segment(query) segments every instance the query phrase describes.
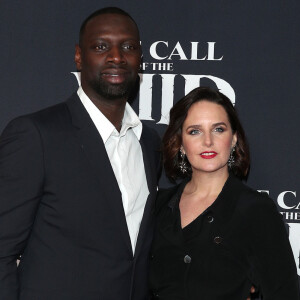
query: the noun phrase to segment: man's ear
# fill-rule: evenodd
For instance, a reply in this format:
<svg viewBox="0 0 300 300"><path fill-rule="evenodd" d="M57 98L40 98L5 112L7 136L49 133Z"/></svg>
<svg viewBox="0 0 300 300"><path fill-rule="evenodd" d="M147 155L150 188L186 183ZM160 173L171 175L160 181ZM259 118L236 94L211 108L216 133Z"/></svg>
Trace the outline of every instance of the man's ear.
<svg viewBox="0 0 300 300"><path fill-rule="evenodd" d="M81 49L79 45L77 43L75 46L75 62L77 71L81 71Z"/></svg>

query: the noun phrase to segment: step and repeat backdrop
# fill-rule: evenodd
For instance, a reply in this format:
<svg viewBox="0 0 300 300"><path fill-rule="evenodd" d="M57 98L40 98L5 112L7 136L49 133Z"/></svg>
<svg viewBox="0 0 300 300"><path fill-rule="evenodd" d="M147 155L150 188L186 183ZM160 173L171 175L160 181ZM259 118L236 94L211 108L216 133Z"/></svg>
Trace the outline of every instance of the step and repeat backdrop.
<svg viewBox="0 0 300 300"><path fill-rule="evenodd" d="M248 184L256 189L269 194L277 205L288 225L289 236L300 277L300 163L299 159L300 143L300 96L298 91L300 83L300 17L300 2L291 0L285 1L278 0L272 1L250 0L246 1L202 0L175 1L171 0L153 1L141 0L123 1L70 0L34 1L2 0L0 4L0 41L0 85L1 89L0 114L0 131L14 117L41 109L65 100L78 86L77 76L74 61L74 51L81 23L90 13L99 8L107 6L118 6L131 14L139 26L143 51L143 60L140 76L141 81L139 91L132 105L140 118L162 135L168 122L169 111L173 104L196 86L210 86L218 89L230 98L235 104L247 134L251 150L251 167ZM164 176L159 185L164 186L170 185Z"/></svg>

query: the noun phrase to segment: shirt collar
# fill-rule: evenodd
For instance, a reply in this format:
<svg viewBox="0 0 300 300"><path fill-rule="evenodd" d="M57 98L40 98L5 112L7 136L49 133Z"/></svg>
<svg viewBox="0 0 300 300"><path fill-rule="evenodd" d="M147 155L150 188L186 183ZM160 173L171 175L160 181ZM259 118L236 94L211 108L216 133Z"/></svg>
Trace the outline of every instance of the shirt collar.
<svg viewBox="0 0 300 300"><path fill-rule="evenodd" d="M132 129L138 139L139 141L141 136L142 130L142 123L132 108L128 103L126 103L124 115L122 122L122 126L120 134L122 135L127 133L126 132L129 128L133 128Z"/></svg>
<svg viewBox="0 0 300 300"><path fill-rule="evenodd" d="M140 140L141 135L142 131L142 124L138 117L134 111L128 103L126 103L124 114L122 122L122 128L119 134L114 126L95 105L89 98L83 90L81 86L77 89L77 93L82 103L90 116L98 131L104 143L106 143L108 139L111 135L121 136L125 135L128 129L132 128L132 129L138 140Z"/></svg>

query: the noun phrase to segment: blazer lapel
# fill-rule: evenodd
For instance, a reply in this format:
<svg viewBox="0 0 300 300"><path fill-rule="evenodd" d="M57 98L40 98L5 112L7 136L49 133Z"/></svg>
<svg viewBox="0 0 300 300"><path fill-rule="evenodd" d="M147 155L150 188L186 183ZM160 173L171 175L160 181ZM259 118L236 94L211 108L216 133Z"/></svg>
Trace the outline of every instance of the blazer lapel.
<svg viewBox="0 0 300 300"><path fill-rule="evenodd" d="M90 165L91 171L94 173L95 183L101 187L99 191L99 199L104 198L109 204L114 215L115 220L114 221L120 224L119 228L129 251L132 256L132 248L123 206L121 193L107 154L103 141L88 113L81 102L76 93L70 98L68 99L67 104L72 118L72 122L75 128L76 126L75 132L80 146Z"/></svg>

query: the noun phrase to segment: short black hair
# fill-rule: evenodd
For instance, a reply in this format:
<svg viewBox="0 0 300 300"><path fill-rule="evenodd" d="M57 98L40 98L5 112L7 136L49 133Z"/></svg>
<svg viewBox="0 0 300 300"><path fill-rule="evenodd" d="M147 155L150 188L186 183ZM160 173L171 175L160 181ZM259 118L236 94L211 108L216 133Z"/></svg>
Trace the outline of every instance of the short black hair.
<svg viewBox="0 0 300 300"><path fill-rule="evenodd" d="M131 19L136 26L138 32L139 32L137 24L133 18L125 11L117 7L104 7L106 8L102 8L94 12L85 19L81 25L79 33L79 45L81 45L82 39L85 29L86 26L89 21L95 17L105 14L117 14L125 16Z"/></svg>

